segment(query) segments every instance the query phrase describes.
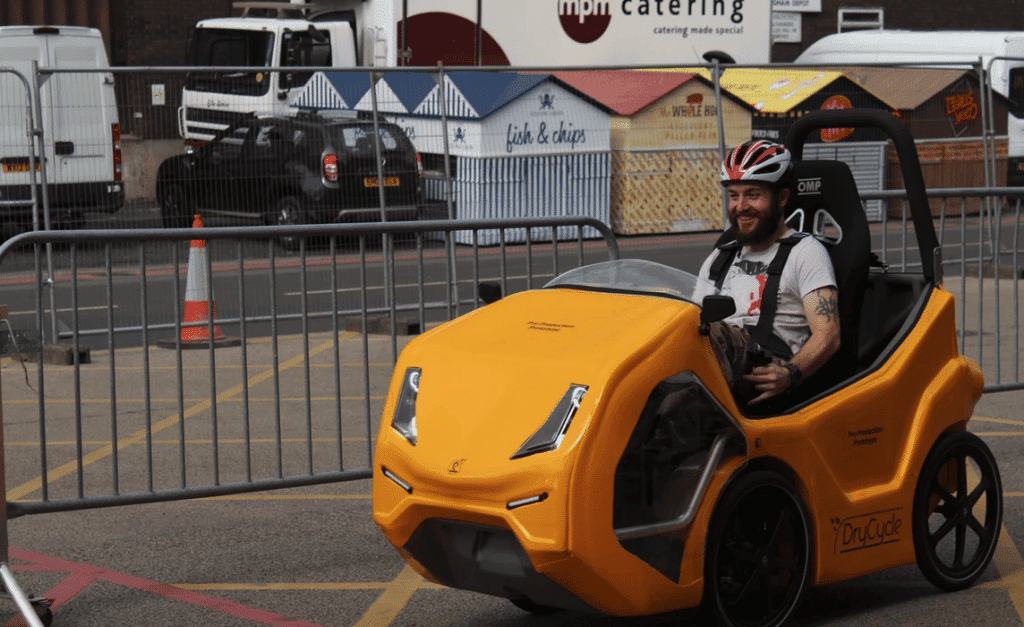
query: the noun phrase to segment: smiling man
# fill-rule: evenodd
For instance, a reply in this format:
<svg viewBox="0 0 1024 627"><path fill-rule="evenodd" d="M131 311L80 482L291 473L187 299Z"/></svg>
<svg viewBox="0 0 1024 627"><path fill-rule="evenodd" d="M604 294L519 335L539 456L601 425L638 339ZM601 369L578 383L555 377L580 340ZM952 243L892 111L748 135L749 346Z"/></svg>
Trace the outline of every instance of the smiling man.
<svg viewBox="0 0 1024 627"><path fill-rule="evenodd" d="M792 175L791 154L784 146L764 141L750 141L734 148L723 162L720 175L722 184L728 188L730 225L729 234L703 264L699 276L712 282L736 302L736 314L711 327L711 343L739 404L753 404L794 391L806 377L818 371L839 348L840 336L836 281L828 251L814 237L793 231L786 225L783 210L789 200Z"/></svg>

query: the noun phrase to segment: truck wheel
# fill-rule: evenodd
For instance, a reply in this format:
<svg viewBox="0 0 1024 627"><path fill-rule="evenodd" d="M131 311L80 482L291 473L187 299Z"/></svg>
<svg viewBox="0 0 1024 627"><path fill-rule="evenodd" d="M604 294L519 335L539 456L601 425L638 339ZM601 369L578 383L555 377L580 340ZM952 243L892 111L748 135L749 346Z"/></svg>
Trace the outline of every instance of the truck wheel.
<svg viewBox="0 0 1024 627"><path fill-rule="evenodd" d="M917 483L913 506L913 539L918 564L922 572L931 583L944 591L959 591L972 585L988 566L996 548L1001 527L1003 508L1001 480L995 459L987 445L976 435L963 431L954 431L941 436L927 456Z"/></svg>
<svg viewBox="0 0 1024 627"><path fill-rule="evenodd" d="M809 583L812 545L809 516L799 495L791 484L776 473L757 471L739 478L734 485L727 487L713 514L708 538L705 571L704 609L713 615L718 624L728 627L772 627L780 625L790 618Z"/></svg>
<svg viewBox="0 0 1024 627"><path fill-rule="evenodd" d="M159 198L161 210L161 222L165 228L187 228L191 226L196 207L195 199L189 192L183 183L171 183L163 187Z"/></svg>
<svg viewBox="0 0 1024 627"><path fill-rule="evenodd" d="M279 226L300 225L309 223L308 214L304 208L300 199L295 196L284 196L277 201L273 211L271 224ZM284 236L278 238L279 245L286 250L298 250L301 242L304 238L293 236Z"/></svg>

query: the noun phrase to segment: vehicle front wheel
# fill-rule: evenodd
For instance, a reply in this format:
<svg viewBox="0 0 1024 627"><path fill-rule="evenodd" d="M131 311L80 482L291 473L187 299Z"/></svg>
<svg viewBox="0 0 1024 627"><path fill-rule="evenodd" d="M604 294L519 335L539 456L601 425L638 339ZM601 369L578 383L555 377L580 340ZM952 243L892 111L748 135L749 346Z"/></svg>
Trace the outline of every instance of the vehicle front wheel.
<svg viewBox="0 0 1024 627"><path fill-rule="evenodd" d="M161 211L161 222L165 228L189 228L192 224L193 217L196 212L196 203L194 197L189 192L185 185L181 183L171 183L162 187L162 191L159 195L159 199Z"/></svg>
<svg viewBox="0 0 1024 627"><path fill-rule="evenodd" d="M927 456L917 483L913 506L913 538L918 564L925 577L937 587L946 591L962 590L973 584L987 567L995 552L1001 527L1003 508L1001 480L995 459L987 445L976 435L963 431L954 431L941 436Z"/></svg>
<svg viewBox="0 0 1024 627"><path fill-rule="evenodd" d="M517 598L510 598L509 600L513 605L522 610L537 615L546 615L562 611L561 608L541 604L537 603L526 597L521 597Z"/></svg>
<svg viewBox="0 0 1024 627"><path fill-rule="evenodd" d="M713 615L718 624L728 627L772 627L780 625L792 615L809 583L812 546L809 517L801 498L793 486L781 476L767 471L757 471L741 477L732 485L727 487L713 514L708 541L705 568L704 610Z"/></svg>
<svg viewBox="0 0 1024 627"><path fill-rule="evenodd" d="M309 223L308 214L297 196L284 196L278 200L274 207L272 224L279 226L301 225ZM303 238L295 236L283 236L278 238L279 245L286 250L298 250Z"/></svg>

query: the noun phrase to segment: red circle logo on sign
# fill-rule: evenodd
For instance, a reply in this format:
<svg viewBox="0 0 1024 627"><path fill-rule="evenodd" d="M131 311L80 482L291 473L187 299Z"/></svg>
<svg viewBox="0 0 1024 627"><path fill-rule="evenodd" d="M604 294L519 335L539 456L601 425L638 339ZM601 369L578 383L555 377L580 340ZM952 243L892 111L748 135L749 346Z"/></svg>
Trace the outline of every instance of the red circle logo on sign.
<svg viewBox="0 0 1024 627"><path fill-rule="evenodd" d="M606 32L611 20L609 0L558 0L559 17L562 28L569 37L578 43L587 44L597 40Z"/></svg>
<svg viewBox="0 0 1024 627"><path fill-rule="evenodd" d="M840 141L849 137L853 134L855 128L827 128L820 131L822 141L827 142L835 142ZM846 96L840 95L836 95L827 99L820 108L823 110L849 110L853 108L852 102Z"/></svg>

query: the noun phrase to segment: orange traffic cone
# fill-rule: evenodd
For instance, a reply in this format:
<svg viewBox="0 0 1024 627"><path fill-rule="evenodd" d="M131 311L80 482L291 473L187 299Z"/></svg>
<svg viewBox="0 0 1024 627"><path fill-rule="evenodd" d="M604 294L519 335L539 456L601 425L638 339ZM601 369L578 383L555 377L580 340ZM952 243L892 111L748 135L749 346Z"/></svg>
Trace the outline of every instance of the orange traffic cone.
<svg viewBox="0 0 1024 627"><path fill-rule="evenodd" d="M190 245L183 320L184 324L201 323L194 326L188 326L181 329L181 344L183 348L201 348L210 345L209 319L216 320L216 306L211 296L206 273L207 261L205 240L193 239ZM241 341L236 338L227 338L217 324L213 326L213 346L218 347L239 345ZM204 228L200 214L195 214L192 228ZM177 342L168 341L157 343L163 347L175 347Z"/></svg>

